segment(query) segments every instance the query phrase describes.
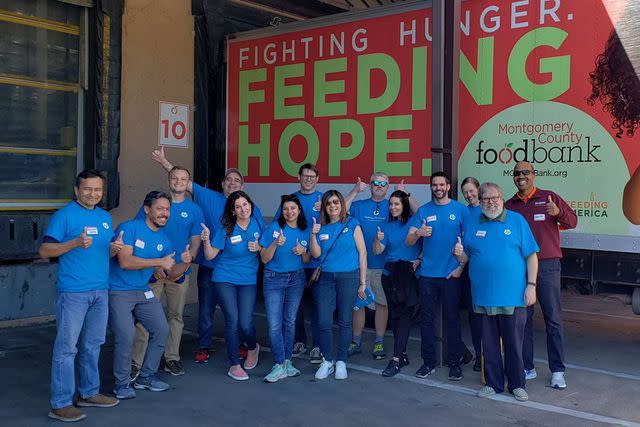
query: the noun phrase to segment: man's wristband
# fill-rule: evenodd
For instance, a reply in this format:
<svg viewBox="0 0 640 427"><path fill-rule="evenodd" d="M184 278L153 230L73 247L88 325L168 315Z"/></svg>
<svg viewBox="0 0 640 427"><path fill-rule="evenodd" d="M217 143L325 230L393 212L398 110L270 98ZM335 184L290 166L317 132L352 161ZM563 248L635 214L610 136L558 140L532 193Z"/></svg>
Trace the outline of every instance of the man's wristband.
<svg viewBox="0 0 640 427"><path fill-rule="evenodd" d="M536 287L538 285L534 282L527 282L527 285L530 286Z"/></svg>

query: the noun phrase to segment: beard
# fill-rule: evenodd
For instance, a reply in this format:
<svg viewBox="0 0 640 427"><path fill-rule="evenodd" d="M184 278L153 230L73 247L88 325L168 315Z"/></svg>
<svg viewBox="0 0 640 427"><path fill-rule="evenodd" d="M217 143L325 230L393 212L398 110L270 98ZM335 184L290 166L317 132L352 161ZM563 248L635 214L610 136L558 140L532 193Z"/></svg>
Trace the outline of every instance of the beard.
<svg viewBox="0 0 640 427"><path fill-rule="evenodd" d="M495 219L501 215L503 211L503 209L494 209L496 210L488 209L484 209L483 207L482 211L483 215L492 220Z"/></svg>

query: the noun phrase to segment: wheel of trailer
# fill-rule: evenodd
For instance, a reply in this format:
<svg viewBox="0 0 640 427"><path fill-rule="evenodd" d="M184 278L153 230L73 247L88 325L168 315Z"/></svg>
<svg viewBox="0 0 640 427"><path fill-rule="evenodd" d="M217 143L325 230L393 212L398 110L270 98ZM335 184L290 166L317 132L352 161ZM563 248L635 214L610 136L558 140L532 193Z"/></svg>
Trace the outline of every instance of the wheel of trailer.
<svg viewBox="0 0 640 427"><path fill-rule="evenodd" d="M632 297L632 309L635 315L640 315L640 287L636 287L633 292Z"/></svg>

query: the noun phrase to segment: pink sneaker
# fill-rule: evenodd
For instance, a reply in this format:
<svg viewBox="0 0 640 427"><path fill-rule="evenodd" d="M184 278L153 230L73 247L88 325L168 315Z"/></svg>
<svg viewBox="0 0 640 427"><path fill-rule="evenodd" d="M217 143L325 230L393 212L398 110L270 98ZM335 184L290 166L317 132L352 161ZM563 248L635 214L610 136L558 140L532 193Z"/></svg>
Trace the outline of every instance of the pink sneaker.
<svg viewBox="0 0 640 427"><path fill-rule="evenodd" d="M248 370L252 370L253 369L257 366L259 358L260 345L256 343L256 348L253 350L249 350L248 352L246 360L245 358L244 368Z"/></svg>
<svg viewBox="0 0 640 427"><path fill-rule="evenodd" d="M240 381L248 380L249 378L248 374L245 371L240 365L235 365L231 367L230 368L227 375L235 380Z"/></svg>

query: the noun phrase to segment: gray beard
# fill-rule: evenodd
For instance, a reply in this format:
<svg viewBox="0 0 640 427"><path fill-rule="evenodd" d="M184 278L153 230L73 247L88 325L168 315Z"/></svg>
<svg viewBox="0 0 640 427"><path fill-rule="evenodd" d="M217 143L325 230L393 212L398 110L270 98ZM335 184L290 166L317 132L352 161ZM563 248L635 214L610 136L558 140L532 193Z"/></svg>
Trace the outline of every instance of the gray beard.
<svg viewBox="0 0 640 427"><path fill-rule="evenodd" d="M482 209L482 213L488 218L492 220L496 218L502 214L502 210L498 211L495 213L491 213L491 212L484 209Z"/></svg>

